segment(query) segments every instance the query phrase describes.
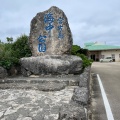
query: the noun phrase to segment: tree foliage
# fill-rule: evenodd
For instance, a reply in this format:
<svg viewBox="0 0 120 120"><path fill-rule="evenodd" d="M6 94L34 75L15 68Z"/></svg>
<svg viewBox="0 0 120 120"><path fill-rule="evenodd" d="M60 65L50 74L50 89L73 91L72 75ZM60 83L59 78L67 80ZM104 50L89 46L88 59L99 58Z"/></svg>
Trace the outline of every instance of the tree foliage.
<svg viewBox="0 0 120 120"><path fill-rule="evenodd" d="M81 47L77 45L73 45L72 48L71 53L72 55L76 55L81 48L79 48Z"/></svg>
<svg viewBox="0 0 120 120"><path fill-rule="evenodd" d="M12 37L8 37L6 38L8 43L12 43L13 42L13 38Z"/></svg>
<svg viewBox="0 0 120 120"><path fill-rule="evenodd" d="M28 36L24 35L23 35L19 37L18 37L16 41L13 43L12 48L12 53L13 51L12 55L17 58L18 58L18 59L23 57L27 57L31 56L31 52L29 48L28 41Z"/></svg>
<svg viewBox="0 0 120 120"><path fill-rule="evenodd" d="M12 42L13 40L11 36L10 40L8 36L7 39L8 43L6 43L0 42L0 66L2 66L7 69L9 69L14 65L18 65L19 63L19 59L23 57L26 57L31 56L31 52L28 45L28 36L24 35L21 35L21 36L17 38L17 39L13 44Z"/></svg>
<svg viewBox="0 0 120 120"><path fill-rule="evenodd" d="M77 45L73 45L72 47L71 54L74 55L81 57L81 58L83 61L83 68L84 68L91 65L93 61L87 58L88 50L86 49L84 49Z"/></svg>

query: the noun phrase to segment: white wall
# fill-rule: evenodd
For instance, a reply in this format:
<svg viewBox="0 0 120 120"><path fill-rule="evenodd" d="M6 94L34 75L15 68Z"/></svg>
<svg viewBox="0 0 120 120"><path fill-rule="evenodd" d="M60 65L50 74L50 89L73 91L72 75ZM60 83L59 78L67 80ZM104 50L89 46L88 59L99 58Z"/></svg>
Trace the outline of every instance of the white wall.
<svg viewBox="0 0 120 120"><path fill-rule="evenodd" d="M105 55L105 57L111 57L113 53L114 55L115 53L115 60L116 62L120 62L120 55L119 57L120 53L120 50L111 50L107 51L101 51L101 55Z"/></svg>

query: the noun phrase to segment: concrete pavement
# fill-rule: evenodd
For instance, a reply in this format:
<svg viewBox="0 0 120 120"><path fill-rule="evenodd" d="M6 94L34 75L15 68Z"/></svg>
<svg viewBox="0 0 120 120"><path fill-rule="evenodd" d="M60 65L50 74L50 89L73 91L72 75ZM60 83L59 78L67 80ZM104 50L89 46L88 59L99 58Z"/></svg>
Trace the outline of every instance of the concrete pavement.
<svg viewBox="0 0 120 120"><path fill-rule="evenodd" d="M102 81L103 85L104 88L109 102L111 107L112 112L115 120L120 120L120 103L119 105L120 101L120 62L104 63L94 62L92 65L92 73L99 74L100 77ZM100 106L105 106L103 104L103 100L100 98L102 98L99 88L99 84L98 84L96 79L94 76L94 87L92 88L95 88L94 91L95 94L93 95L97 95L96 99L94 99L95 101L94 103L96 104L94 108L96 109L96 113L97 117L101 120L107 120L107 119L104 107L102 107L100 110ZM98 116L102 116L103 117L98 117ZM96 120L98 120L97 118Z"/></svg>

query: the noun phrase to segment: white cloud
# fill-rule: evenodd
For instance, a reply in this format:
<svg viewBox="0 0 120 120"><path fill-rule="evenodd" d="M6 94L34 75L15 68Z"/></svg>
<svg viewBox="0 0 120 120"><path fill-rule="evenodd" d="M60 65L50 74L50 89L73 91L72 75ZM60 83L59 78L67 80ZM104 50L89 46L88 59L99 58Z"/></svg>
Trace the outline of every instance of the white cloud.
<svg viewBox="0 0 120 120"><path fill-rule="evenodd" d="M30 23L32 18L39 12L40 12L44 11L48 9L52 6L56 6L63 10L66 15L67 15L72 34L73 34L74 44L79 44L77 45L83 46L84 42L99 41L105 41L108 43L106 44L120 45L120 27L119 29L120 23L120 9L119 4L120 6L120 1L118 0L99 0L101 1L93 0L64 0L24 0L26 1L15 0L9 1L11 0L1 0L0 9L0 39L5 42L5 38L11 36L15 38L20 35L25 33L25 34L29 35L30 29Z"/></svg>

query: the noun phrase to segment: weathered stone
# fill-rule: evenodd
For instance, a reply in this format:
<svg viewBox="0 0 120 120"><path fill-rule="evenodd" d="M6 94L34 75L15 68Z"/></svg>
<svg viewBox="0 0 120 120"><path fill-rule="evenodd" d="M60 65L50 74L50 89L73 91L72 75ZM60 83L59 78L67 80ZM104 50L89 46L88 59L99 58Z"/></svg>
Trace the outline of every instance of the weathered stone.
<svg viewBox="0 0 120 120"><path fill-rule="evenodd" d="M87 72L83 72L80 76L79 81L79 85L80 87L84 87L88 88L89 86L90 77L89 74L91 73Z"/></svg>
<svg viewBox="0 0 120 120"><path fill-rule="evenodd" d="M73 41L67 18L63 11L58 8L54 6L49 9L43 12L38 13L32 20L31 23L31 27L29 41L30 47L32 52L32 56L50 55L57 55L70 54L71 49Z"/></svg>
<svg viewBox="0 0 120 120"><path fill-rule="evenodd" d="M35 83L37 84L23 83L25 84L21 83L12 83L0 84L0 89L28 89L26 90L30 89L42 91L59 91L63 89L65 89L66 85L67 84L60 82L62 83L58 82L60 83L52 82L48 82L39 84Z"/></svg>
<svg viewBox="0 0 120 120"><path fill-rule="evenodd" d="M91 66L89 66L85 68L84 71L85 72L89 72L90 74Z"/></svg>
<svg viewBox="0 0 120 120"><path fill-rule="evenodd" d="M31 74L39 75L48 74L55 74L53 75L62 74L77 74L81 72L82 68L82 61L80 57L69 55L65 55L61 56L55 55L50 56L46 55L47 56L34 57L26 58L22 58L20 59L21 65L22 74L25 76L29 76ZM30 74L28 74L29 72Z"/></svg>
<svg viewBox="0 0 120 120"><path fill-rule="evenodd" d="M32 120L32 118L30 117L27 117L23 118L23 120Z"/></svg>
<svg viewBox="0 0 120 120"><path fill-rule="evenodd" d="M88 91L88 89L83 87L80 88L80 87L76 88L75 87L74 92L72 97L72 101L73 100L83 105L87 105L89 96Z"/></svg>
<svg viewBox="0 0 120 120"><path fill-rule="evenodd" d="M61 109L59 113L59 117L58 120L86 120L86 116L84 108L80 106L76 103L72 104L74 103L72 103L68 104L62 105Z"/></svg>
<svg viewBox="0 0 120 120"><path fill-rule="evenodd" d="M58 82L60 83L51 82L47 82L49 83L44 83L42 86L41 84L37 86L37 89L41 91L59 91L65 88L66 86L67 85L61 82L62 83Z"/></svg>
<svg viewBox="0 0 120 120"><path fill-rule="evenodd" d="M20 70L20 66L12 66L8 71L8 75L12 76L16 76L16 75L20 74L21 68Z"/></svg>
<svg viewBox="0 0 120 120"><path fill-rule="evenodd" d="M79 82L79 86L81 87L85 87L89 89L90 76L90 72L91 68L90 65L88 68L87 66L84 70L84 72L80 75Z"/></svg>
<svg viewBox="0 0 120 120"><path fill-rule="evenodd" d="M4 78L7 77L7 70L0 66L0 78Z"/></svg>
<svg viewBox="0 0 120 120"><path fill-rule="evenodd" d="M12 89L4 90L0 90L0 120L22 120L26 119L30 120L32 117L32 120L58 120L59 112L59 110L62 104L68 104L70 103L74 88L75 87L66 87L65 89L58 91L45 92L36 90L28 90L22 89L18 90Z"/></svg>

